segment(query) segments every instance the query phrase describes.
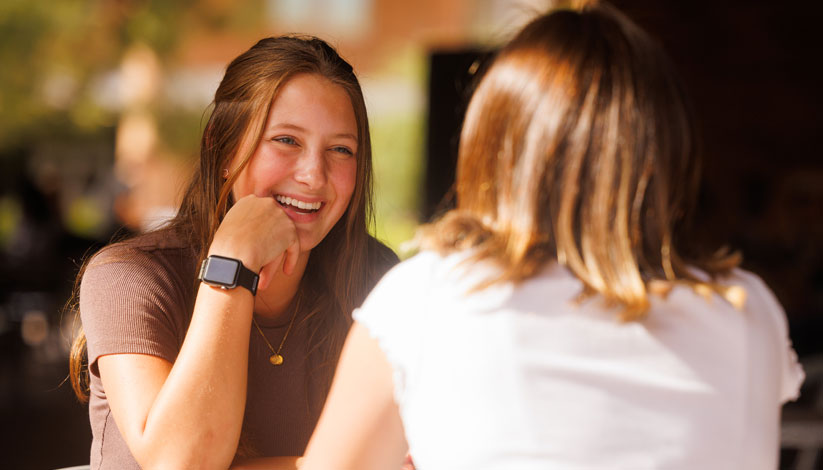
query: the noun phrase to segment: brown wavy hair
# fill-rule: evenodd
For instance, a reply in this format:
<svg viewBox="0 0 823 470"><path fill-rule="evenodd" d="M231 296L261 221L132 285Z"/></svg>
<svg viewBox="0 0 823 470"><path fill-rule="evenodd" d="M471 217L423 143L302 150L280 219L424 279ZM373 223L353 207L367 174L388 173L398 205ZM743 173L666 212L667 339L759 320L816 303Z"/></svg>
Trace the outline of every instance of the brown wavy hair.
<svg viewBox="0 0 823 470"><path fill-rule="evenodd" d="M622 319L640 319L649 308L648 292L663 283L684 282L726 292L721 286L698 283L687 266L699 267L714 276L738 264L739 257L693 245L688 224L698 190L700 171L695 123L684 89L660 45L614 8L604 4L550 12L533 20L502 48L478 84L469 105L461 133L455 189L457 207L421 231L421 246L445 252L471 248L476 252L470 260L491 259L502 267L502 274L477 287L529 278L552 259L567 267L586 286L586 293L597 293L622 307Z"/></svg>
<svg viewBox="0 0 823 470"><path fill-rule="evenodd" d="M272 102L283 84L298 74L317 74L346 90L353 106L358 132L356 184L348 208L320 244L314 248L296 296L311 333L310 355L327 391L351 318L351 311L360 304L376 281L397 259L392 252L368 234L368 228L373 224L372 207L372 154L368 121L362 90L350 64L325 42L313 36L288 35L262 39L230 63L217 90L200 144L199 167L187 188L176 216L160 230L180 238L195 250L199 265L205 257L217 228L233 202L231 189L238 175L249 161L257 145L243 145L247 142L259 143ZM88 384L85 336L80 326L75 336L70 355L70 380L76 395L84 402L88 397ZM78 276L71 305L76 310L80 283L85 265ZM226 180L220 173L234 161L240 162ZM192 282L191 297L195 295L196 280ZM311 411L319 415L319 409Z"/></svg>

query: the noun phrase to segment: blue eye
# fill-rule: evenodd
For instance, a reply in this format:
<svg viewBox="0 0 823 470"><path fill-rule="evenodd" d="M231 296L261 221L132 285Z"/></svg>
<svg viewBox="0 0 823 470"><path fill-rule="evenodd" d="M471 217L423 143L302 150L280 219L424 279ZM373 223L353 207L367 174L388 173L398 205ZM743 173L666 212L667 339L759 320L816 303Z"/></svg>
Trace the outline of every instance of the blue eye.
<svg viewBox="0 0 823 470"><path fill-rule="evenodd" d="M351 149L348 148L343 146L337 146L332 148L332 152L333 151L349 156L353 156L354 154Z"/></svg>
<svg viewBox="0 0 823 470"><path fill-rule="evenodd" d="M297 143L295 139L289 136L281 136L271 139L274 141L282 143L289 145L296 145Z"/></svg>

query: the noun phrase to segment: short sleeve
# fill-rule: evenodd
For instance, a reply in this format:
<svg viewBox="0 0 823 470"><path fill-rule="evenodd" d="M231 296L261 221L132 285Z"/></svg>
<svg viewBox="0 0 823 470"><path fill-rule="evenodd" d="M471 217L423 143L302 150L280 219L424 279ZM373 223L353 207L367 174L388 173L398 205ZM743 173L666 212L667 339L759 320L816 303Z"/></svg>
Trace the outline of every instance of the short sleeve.
<svg viewBox="0 0 823 470"><path fill-rule="evenodd" d="M783 308L773 293L761 278L752 273L737 270L736 274L745 280L747 286L748 308L757 309L765 313L770 320L780 356L779 360L781 369L780 404L795 400L799 397L801 386L805 379L805 374L794 349L789 335L787 319Z"/></svg>
<svg viewBox="0 0 823 470"><path fill-rule="evenodd" d="M362 306L354 311L353 316L356 321L365 327L370 334L378 343L392 367L393 373L395 402L402 408L409 375L414 373L422 341L421 327L425 322L427 300L425 281L430 278L429 262L431 254L421 254L397 265L386 274L367 297Z"/></svg>
<svg viewBox="0 0 823 470"><path fill-rule="evenodd" d="M781 399L781 403L797 400L799 396L801 387L805 379L805 373L798 361L797 355L789 341L787 352L787 367L784 368L782 382Z"/></svg>
<svg viewBox="0 0 823 470"><path fill-rule="evenodd" d="M120 246L114 246L105 249L93 258L86 268L81 281L79 303L81 319L86 338L90 371L97 376L96 360L102 355L122 353L133 353L153 355L174 362L185 334L187 318L186 304L182 287L167 263L163 263L153 252Z"/></svg>
<svg viewBox="0 0 823 470"><path fill-rule="evenodd" d="M805 379L805 374L803 369L799 362L788 333L788 329L787 320L783 309L771 292L772 291L768 291L768 297L772 306L779 314L779 327L777 331L783 354L782 356L783 362L781 388L781 404L796 400L799 396L801 387Z"/></svg>

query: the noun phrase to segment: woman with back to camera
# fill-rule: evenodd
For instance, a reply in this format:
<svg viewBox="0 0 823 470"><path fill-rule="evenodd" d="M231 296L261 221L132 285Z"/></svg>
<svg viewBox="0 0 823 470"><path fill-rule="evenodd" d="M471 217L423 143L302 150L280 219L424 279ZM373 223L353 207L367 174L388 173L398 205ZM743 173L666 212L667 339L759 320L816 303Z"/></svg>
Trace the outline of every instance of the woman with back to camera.
<svg viewBox="0 0 823 470"><path fill-rule="evenodd" d="M378 279L397 260L393 253L366 232L371 212L371 153L368 123L362 92L350 65L323 41L312 37L287 36L263 39L230 63L219 86L201 142L200 166L185 194L177 216L164 228L110 245L95 255L83 269L79 290L79 309L84 332L75 341L72 356L73 384L80 397L88 397L92 430L91 469L163 468L227 468L238 455L268 457L301 455L321 410L342 343L351 322L350 314ZM268 463L294 466L292 459L272 459ZM89 389L83 379L87 347Z"/></svg>
<svg viewBox="0 0 823 470"><path fill-rule="evenodd" d="M470 100L460 139L456 186L456 208L422 231L422 252L394 268L378 284L355 316L328 399L300 470L389 468L409 450L420 469L774 469L778 463L780 404L796 397L803 375L787 337L786 317L774 296L757 276L736 268L738 258L697 245L687 230L699 180L694 124L682 88L660 47L628 19L607 5L592 5L579 11L557 10L533 20L498 54Z"/></svg>

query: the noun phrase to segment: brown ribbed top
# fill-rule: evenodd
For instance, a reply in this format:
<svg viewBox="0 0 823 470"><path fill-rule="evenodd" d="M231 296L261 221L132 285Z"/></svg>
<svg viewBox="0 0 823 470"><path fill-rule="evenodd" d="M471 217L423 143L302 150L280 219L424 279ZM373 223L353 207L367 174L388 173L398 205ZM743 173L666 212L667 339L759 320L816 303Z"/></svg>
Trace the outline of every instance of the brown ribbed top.
<svg viewBox="0 0 823 470"><path fill-rule="evenodd" d="M112 417L97 367L97 359L102 355L120 353L135 353L155 355L173 363L183 342L191 315L195 288L195 252L175 240L150 234L107 247L95 256L84 273L80 291L80 313L87 338L91 389L89 411L93 438L90 460L92 469L139 469L138 465L129 451ZM317 419L323 398L318 374L310 374L306 348L308 330L298 317L283 347L284 364L276 367L268 362L270 351L254 327L250 333L248 398L242 433L262 456L302 455ZM288 325L277 325L256 316L257 321L271 344L278 346Z"/></svg>

